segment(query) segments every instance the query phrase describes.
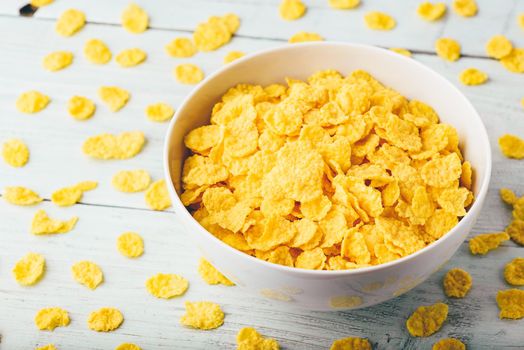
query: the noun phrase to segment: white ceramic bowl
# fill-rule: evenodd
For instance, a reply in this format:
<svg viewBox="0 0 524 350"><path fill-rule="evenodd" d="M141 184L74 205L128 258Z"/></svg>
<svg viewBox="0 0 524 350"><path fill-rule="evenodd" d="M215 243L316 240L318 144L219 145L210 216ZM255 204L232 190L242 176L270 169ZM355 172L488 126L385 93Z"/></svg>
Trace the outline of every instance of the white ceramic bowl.
<svg viewBox="0 0 524 350"><path fill-rule="evenodd" d="M319 42L284 46L252 54L227 65L209 76L192 91L178 109L167 131L164 154L165 176L178 220L186 227L187 233L196 243L206 258L247 293L255 293L280 302L311 310L326 310L359 308L379 303L404 293L422 282L449 260L465 239L475 222L481 210L489 184L491 169L491 156L489 142L485 128L477 112L461 92L443 77L415 60L383 49L369 46L344 43ZM317 271L291 268L266 262L245 254L227 245L206 231L188 212L179 198L181 191L180 178L183 162L188 153L183 143L183 138L190 130L209 123L211 108L229 88L241 83L268 85L272 83L283 83L285 77L304 79L316 71L325 69L335 69L345 75L357 69L366 70L382 83L395 89L408 98L421 100L432 106L438 112L442 122L452 124L458 131L464 156L470 161L474 170L474 191L476 199L466 216L445 236L414 254L382 265L346 271Z"/></svg>

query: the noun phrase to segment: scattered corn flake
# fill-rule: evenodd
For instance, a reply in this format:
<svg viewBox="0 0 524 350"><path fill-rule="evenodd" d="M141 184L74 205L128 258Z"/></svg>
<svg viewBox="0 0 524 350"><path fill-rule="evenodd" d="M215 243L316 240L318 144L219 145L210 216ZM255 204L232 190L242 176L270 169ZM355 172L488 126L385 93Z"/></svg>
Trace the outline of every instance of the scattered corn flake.
<svg viewBox="0 0 524 350"><path fill-rule="evenodd" d="M151 178L148 172L144 170L123 170L116 173L112 178L112 186L119 191L123 192L130 193L138 192L146 190L149 186L151 182Z"/></svg>
<svg viewBox="0 0 524 350"><path fill-rule="evenodd" d="M31 233L36 235L51 234L62 233L66 233L73 229L76 224L79 218L75 216L70 219L66 221L56 220L50 218L44 210L38 210L35 214L32 221L31 226Z"/></svg>
<svg viewBox="0 0 524 350"><path fill-rule="evenodd" d="M169 120L174 116L175 110L171 106L166 103L158 102L160 103L155 103L147 106L145 112L148 119L152 121L159 122L164 122Z"/></svg>
<svg viewBox="0 0 524 350"><path fill-rule="evenodd" d="M68 102L68 111L71 117L77 120L85 120L91 118L95 111L96 107L94 103L89 99L85 97L81 96L73 96Z"/></svg>
<svg viewBox="0 0 524 350"><path fill-rule="evenodd" d="M74 9L68 9L59 16L55 25L55 30L59 35L63 36L68 37L73 35L84 27L86 19L85 14L81 11Z"/></svg>
<svg viewBox="0 0 524 350"><path fill-rule="evenodd" d="M185 304L186 310L186 314L182 316L180 321L182 325L198 329L207 330L218 328L223 324L224 318L224 314L219 305L215 303L206 301L196 302L192 302L186 301Z"/></svg>
<svg viewBox="0 0 524 350"><path fill-rule="evenodd" d="M329 6L335 9L351 9L355 8L360 5L360 0L329 0L328 2Z"/></svg>
<svg viewBox="0 0 524 350"><path fill-rule="evenodd" d="M471 17L476 15L478 10L478 8L475 0L453 0L453 2L452 6L455 13L461 16L466 17Z"/></svg>
<svg viewBox="0 0 524 350"><path fill-rule="evenodd" d="M57 327L64 327L69 325L70 321L69 315L67 311L61 308L57 307L52 307L39 310L34 319L35 324L39 330L46 330L53 331Z"/></svg>
<svg viewBox="0 0 524 350"><path fill-rule="evenodd" d="M516 73L524 73L524 48L513 48L510 54L507 55L500 59L500 62L508 71Z"/></svg>
<svg viewBox="0 0 524 350"><path fill-rule="evenodd" d="M245 54L245 53L241 51L231 51L227 53L223 60L224 64L230 63L246 55Z"/></svg>
<svg viewBox="0 0 524 350"><path fill-rule="evenodd" d="M369 12L364 16L364 20L366 25L369 29L376 30L391 30L396 26L396 22L394 18L387 14L382 12L375 11L373 12Z"/></svg>
<svg viewBox="0 0 524 350"><path fill-rule="evenodd" d="M397 53L407 57L412 57L412 53L408 50L403 48L390 48L390 50Z"/></svg>
<svg viewBox="0 0 524 350"><path fill-rule="evenodd" d="M443 280L444 292L449 297L459 298L463 298L469 291L472 285L472 279L470 274L466 271L458 268L455 268L448 271L445 276Z"/></svg>
<svg viewBox="0 0 524 350"><path fill-rule="evenodd" d="M180 37L181 38L176 38L166 45L165 48L166 52L172 57L182 58L186 58L191 57L197 53L197 49L193 41L188 38Z"/></svg>
<svg viewBox="0 0 524 350"><path fill-rule="evenodd" d="M133 131L129 132L123 132L117 135L109 134L106 133L90 137L85 141L82 148L84 153L89 156L98 159L127 159L136 156L142 149L145 142L145 138L143 133L139 131Z"/></svg>
<svg viewBox="0 0 524 350"><path fill-rule="evenodd" d="M30 3L32 6L36 7L40 7L48 5L54 2L54 0L31 0Z"/></svg>
<svg viewBox="0 0 524 350"><path fill-rule="evenodd" d="M507 204L509 205L513 205L517 202L518 198L516 194L510 189L506 188L501 188L499 191L501 199Z"/></svg>
<svg viewBox="0 0 524 350"><path fill-rule="evenodd" d="M22 167L26 164L29 159L30 153L28 147L24 144L22 140L18 139L9 139L4 142L2 148L2 155L5 162L9 165L13 167Z"/></svg>
<svg viewBox="0 0 524 350"><path fill-rule="evenodd" d="M115 58L116 62L122 67L133 67L138 65L144 62L147 57L147 53L141 49L137 48L130 48L132 49L127 49L120 52Z"/></svg>
<svg viewBox="0 0 524 350"><path fill-rule="evenodd" d="M515 220L524 220L524 197L522 197L518 199L517 200L513 205L513 208L512 215Z"/></svg>
<svg viewBox="0 0 524 350"><path fill-rule="evenodd" d="M142 237L138 234L133 232L126 232L122 234L117 238L117 248L120 253L125 256L129 258L134 258L138 257L142 255L144 251L144 245Z"/></svg>
<svg viewBox="0 0 524 350"><path fill-rule="evenodd" d="M419 4L417 10L417 14L423 19L427 21L434 21L439 19L443 17L446 12L447 8L446 4L441 2L432 3L428 1Z"/></svg>
<svg viewBox="0 0 524 350"><path fill-rule="evenodd" d="M203 51L203 52L215 50L229 42L233 34L237 31L240 24L240 19L234 14L227 14L223 16L212 16L205 22L199 23L193 34L193 38L195 45L199 51Z"/></svg>
<svg viewBox="0 0 524 350"><path fill-rule="evenodd" d="M427 337L437 332L442 326L448 315L448 305L441 303L437 303L432 305L419 307L408 319L406 322L406 327L411 335L417 337Z"/></svg>
<svg viewBox="0 0 524 350"><path fill-rule="evenodd" d="M107 332L112 331L116 329L121 325L124 320L122 313L118 309L109 307L104 307L92 312L91 312L89 316L87 321L88 327L92 330L99 332Z"/></svg>
<svg viewBox="0 0 524 350"><path fill-rule="evenodd" d="M466 346L464 343L457 339L453 338L445 338L438 341L432 346L432 350L466 350Z"/></svg>
<svg viewBox="0 0 524 350"><path fill-rule="evenodd" d="M317 33L300 31L295 34L289 38L288 42L291 43L309 42L314 41L323 41L324 39L322 36Z"/></svg>
<svg viewBox="0 0 524 350"><path fill-rule="evenodd" d="M115 350L141 350L141 347L135 344L131 343L122 343L116 347Z"/></svg>
<svg viewBox="0 0 524 350"><path fill-rule="evenodd" d="M496 59L500 59L510 54L513 48L512 42L503 35L493 35L489 40L486 45L486 53L491 57Z"/></svg>
<svg viewBox="0 0 524 350"><path fill-rule="evenodd" d="M506 231L509 235L512 240L518 244L523 245L524 245L524 219L514 219L506 229Z"/></svg>
<svg viewBox="0 0 524 350"><path fill-rule="evenodd" d="M105 64L109 62L112 58L112 54L110 50L106 44L102 41L98 39L90 39L85 43L84 50L84 55L88 61L94 64Z"/></svg>
<svg viewBox="0 0 524 350"><path fill-rule="evenodd" d="M512 285L517 286L524 286L524 258L519 257L514 259L506 265L504 271L504 275L506 282Z"/></svg>
<svg viewBox="0 0 524 350"><path fill-rule="evenodd" d="M488 79L488 75L486 73L479 70L475 68L467 68L460 73L459 78L459 79L462 84L471 86L484 84Z"/></svg>
<svg viewBox="0 0 524 350"><path fill-rule="evenodd" d="M71 269L73 277L77 282L87 287L92 290L96 289L103 281L104 279L103 273L100 267L96 264L90 261L79 261L72 266Z"/></svg>
<svg viewBox="0 0 524 350"><path fill-rule="evenodd" d="M279 13L281 18L289 21L298 19L302 17L305 13L307 9L303 2L300 0L282 0L279 6Z"/></svg>
<svg viewBox="0 0 524 350"><path fill-rule="evenodd" d="M128 32L136 34L144 32L147 28L149 24L149 18L147 13L141 7L134 3L130 3L124 10L121 15L121 21L123 28L127 30Z"/></svg>
<svg viewBox="0 0 524 350"><path fill-rule="evenodd" d="M39 112L47 106L50 101L49 97L37 91L33 90L21 94L18 98L16 102L16 106L17 110L21 112L30 114Z"/></svg>
<svg viewBox="0 0 524 350"><path fill-rule="evenodd" d="M153 182L145 192L145 200L148 207L154 210L165 210L171 206L171 199L170 199L166 183L164 179Z"/></svg>
<svg viewBox="0 0 524 350"><path fill-rule="evenodd" d="M509 134L505 134L499 138L498 143L501 151L505 156L509 158L520 159L524 158L524 140L516 135Z"/></svg>
<svg viewBox="0 0 524 350"><path fill-rule="evenodd" d="M197 66L193 64L186 63L184 64L180 64L175 67L174 74L177 81L183 84L196 84L200 82L204 78L204 74L202 70Z"/></svg>
<svg viewBox="0 0 524 350"><path fill-rule="evenodd" d="M19 205L24 206L33 205L39 203L43 200L37 193L30 189L24 187L18 186L13 186L11 187L6 187L3 194L3 198L8 202L15 205Z"/></svg>
<svg viewBox="0 0 524 350"><path fill-rule="evenodd" d="M199 263L198 270L199 274L206 283L212 285L218 284L222 284L228 286L232 286L236 285L232 282L220 272L210 263L205 259L201 258Z"/></svg>
<svg viewBox="0 0 524 350"><path fill-rule="evenodd" d="M54 344L46 344L48 345L41 346L36 348L35 350L57 350L57 349Z"/></svg>
<svg viewBox="0 0 524 350"><path fill-rule="evenodd" d="M20 285L27 286L33 285L39 281L43 275L45 270L45 260L43 256L37 253L28 253L22 258L17 262L13 268L12 272L15 279Z"/></svg>
<svg viewBox="0 0 524 350"><path fill-rule="evenodd" d="M264 337L253 328L249 327L245 327L240 329L236 337L237 346L237 350L279 350L280 348L278 342L274 339Z"/></svg>
<svg viewBox="0 0 524 350"><path fill-rule="evenodd" d="M333 342L329 350L372 350L372 347L368 339L364 338L354 337L348 337L346 338L338 339Z"/></svg>
<svg viewBox="0 0 524 350"><path fill-rule="evenodd" d="M70 206L75 204L81 200L84 192L87 191L92 190L98 186L98 183L94 181L85 181L75 184L77 185L62 188L53 192L51 196L51 201L55 204L59 206Z"/></svg>
<svg viewBox="0 0 524 350"><path fill-rule="evenodd" d="M509 289L507 290L502 290L498 291L496 299L498 305L500 309L499 318L515 319L520 319L524 317L524 290L514 289Z"/></svg>
<svg viewBox="0 0 524 350"><path fill-rule="evenodd" d="M460 57L461 46L456 40L449 38L439 38L435 43L435 49L438 56L445 60L452 62L458 60Z"/></svg>
<svg viewBox="0 0 524 350"><path fill-rule="evenodd" d="M45 56L43 62L43 67L47 70L52 72L61 70L67 67L72 63L73 59L73 53L69 51L55 51Z"/></svg>
<svg viewBox="0 0 524 350"><path fill-rule="evenodd" d="M167 274L159 273L154 276L149 278L146 282L146 288L150 294L158 298L170 299L171 298L182 295L185 293L189 286L189 282L183 277L179 275L175 274Z"/></svg>
<svg viewBox="0 0 524 350"><path fill-rule="evenodd" d="M227 13L219 19L225 24L228 29L232 34L236 33L240 26L240 17L233 13ZM212 19L215 20L217 19Z"/></svg>
<svg viewBox="0 0 524 350"><path fill-rule="evenodd" d="M116 112L125 106L129 99L130 95L128 91L124 89L114 86L103 86L99 88L98 93L99 96L112 112Z"/></svg>
<svg viewBox="0 0 524 350"><path fill-rule="evenodd" d="M501 243L510 239L510 236L505 232L499 232L495 233L480 234L470 239L469 244L470 250L473 255L485 255L490 251L498 248Z"/></svg>

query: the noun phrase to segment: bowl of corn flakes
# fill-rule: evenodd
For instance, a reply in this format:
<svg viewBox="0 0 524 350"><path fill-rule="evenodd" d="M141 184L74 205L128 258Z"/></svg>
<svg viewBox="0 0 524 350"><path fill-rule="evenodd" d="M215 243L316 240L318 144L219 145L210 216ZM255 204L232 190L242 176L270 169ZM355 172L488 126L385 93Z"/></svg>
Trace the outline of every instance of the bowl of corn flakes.
<svg viewBox="0 0 524 350"><path fill-rule="evenodd" d="M477 219L488 188L491 170L490 146L486 131L478 114L462 93L443 77L415 60L384 49L356 44L319 42L284 46L250 55L229 64L208 77L194 89L177 111L168 129L164 157L166 178L176 214L207 260L239 287L277 302L314 310L335 310L365 307L399 296L418 285L449 260L465 239Z"/></svg>

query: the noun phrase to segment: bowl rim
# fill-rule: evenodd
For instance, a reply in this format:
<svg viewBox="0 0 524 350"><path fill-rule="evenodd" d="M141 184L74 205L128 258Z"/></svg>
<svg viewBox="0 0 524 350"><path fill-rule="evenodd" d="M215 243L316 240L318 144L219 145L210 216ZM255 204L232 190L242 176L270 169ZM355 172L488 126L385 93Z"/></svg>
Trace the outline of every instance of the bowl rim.
<svg viewBox="0 0 524 350"><path fill-rule="evenodd" d="M283 273L290 273L298 276L321 277L334 277L358 275L391 268L409 261L434 249L455 234L465 226L466 219L470 218L475 211L480 211L486 196L490 182L492 167L492 158L490 142L486 128L479 114L468 98L453 84L439 73L422 63L411 58L400 55L387 49L372 45L335 41L313 42L299 43L291 45L287 44L257 51L240 58L216 70L196 85L179 106L169 123L164 141L163 157L164 177L168 184L175 213L182 212L185 220L193 226L199 234L218 243L226 250L240 258ZM486 174L482 182L479 186L478 194L469 210L454 227L440 238L414 253L386 263L353 269L339 270L310 270L276 264L254 257L230 246L215 236L198 223L183 204L177 192L171 179L170 168L169 150L174 127L182 111L189 102L204 85L218 76L224 74L235 66L256 57L271 53L297 49L301 47L317 47L325 50L331 46L346 46L358 49L374 51L380 54L394 56L398 59L404 60L425 70L438 79L442 80L447 87L462 97L466 104L473 112L472 117L478 121L480 126L480 136L483 147L482 151L486 156Z"/></svg>

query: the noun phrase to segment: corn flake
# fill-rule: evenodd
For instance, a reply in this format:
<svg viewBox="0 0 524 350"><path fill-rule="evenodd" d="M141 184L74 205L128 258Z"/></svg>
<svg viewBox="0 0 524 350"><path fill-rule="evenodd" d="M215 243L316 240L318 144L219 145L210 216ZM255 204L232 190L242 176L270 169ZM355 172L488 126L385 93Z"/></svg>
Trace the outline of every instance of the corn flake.
<svg viewBox="0 0 524 350"><path fill-rule="evenodd" d="M471 276L468 272L458 268L456 268L448 271L445 276L443 282L444 289L445 293L448 297L463 298L469 291L472 285L472 280Z"/></svg>
<svg viewBox="0 0 524 350"><path fill-rule="evenodd" d="M39 254L35 253L29 253L26 255L17 262L13 268L12 272L15 279L20 285L27 286L33 285L39 281L43 275L45 270L45 260L43 256Z"/></svg>
<svg viewBox="0 0 524 350"><path fill-rule="evenodd" d="M145 200L148 207L154 210L163 210L169 208L171 205L171 200L168 191L167 186L164 179L153 182L145 192Z"/></svg>
<svg viewBox="0 0 524 350"><path fill-rule="evenodd" d="M77 282L87 287L92 290L96 289L99 284L103 282L103 273L99 266L92 262L88 261L81 261L74 264L71 269L73 277Z"/></svg>
<svg viewBox="0 0 524 350"><path fill-rule="evenodd" d="M180 37L182 38L176 38L166 45L165 49L169 56L173 57L182 58L186 58L191 57L197 53L197 49L192 40L186 38Z"/></svg>
<svg viewBox="0 0 524 350"><path fill-rule="evenodd" d="M160 102L154 104L148 105L145 112L148 119L152 121L159 122L164 122L170 120L173 116L175 111L171 106L165 103Z"/></svg>
<svg viewBox="0 0 524 350"><path fill-rule="evenodd" d="M140 7L136 4L132 3L126 7L122 13L121 17L121 21L123 28L127 30L128 32L136 34L144 32L147 28L149 24L149 18L147 13Z"/></svg>
<svg viewBox="0 0 524 350"><path fill-rule="evenodd" d="M73 229L76 224L79 218L75 216L70 219L66 221L56 220L50 218L44 210L38 210L35 214L32 221L31 226L31 233L36 235L51 234L62 233L66 233Z"/></svg>
<svg viewBox="0 0 524 350"><path fill-rule="evenodd" d="M148 172L144 170L123 170L116 173L113 177L111 182L114 188L122 192L131 193L138 192L146 190L149 186L151 182L151 178Z"/></svg>
<svg viewBox="0 0 524 350"><path fill-rule="evenodd" d="M486 45L486 53L491 57L496 59L500 59L510 54L513 48L512 43L503 35L495 35L489 39Z"/></svg>
<svg viewBox="0 0 524 350"><path fill-rule="evenodd" d="M302 17L305 13L307 9L301 0L282 0L279 6L279 13L281 18L289 21L298 19Z"/></svg>
<svg viewBox="0 0 524 350"><path fill-rule="evenodd" d="M98 159L125 159L132 158L140 152L145 142L145 138L143 133L138 131L131 132L124 132L117 135L108 134L106 133L91 137L86 140L83 145L83 152L89 156Z"/></svg>
<svg viewBox="0 0 524 350"><path fill-rule="evenodd" d="M54 0L31 0L30 3L32 6L36 7L40 7L48 5L54 2Z"/></svg>
<svg viewBox="0 0 524 350"><path fill-rule="evenodd" d="M174 74L177 80L178 81L183 84L191 84L191 85L199 83L204 77L203 71L197 66L193 64L185 63L187 64L181 64L177 66L174 71Z"/></svg>
<svg viewBox="0 0 524 350"><path fill-rule="evenodd" d="M227 53L223 60L224 64L230 63L246 55L245 54L245 53L241 51L231 51Z"/></svg>
<svg viewBox="0 0 524 350"><path fill-rule="evenodd" d="M450 185L461 176L462 167L460 159L456 153L452 153L444 157L431 160L424 165L421 170L421 175L422 179L427 185L441 188L450 186Z"/></svg>
<svg viewBox="0 0 524 350"><path fill-rule="evenodd" d="M360 5L360 0L328 0L328 2L329 6L335 9L351 9L355 8Z"/></svg>
<svg viewBox="0 0 524 350"><path fill-rule="evenodd" d="M47 106L50 101L49 97L37 91L29 91L21 94L18 98L16 102L16 106L17 110L21 112L30 114L39 112Z"/></svg>
<svg viewBox="0 0 524 350"><path fill-rule="evenodd" d="M295 34L289 38L288 42L291 43L309 42L314 41L323 41L324 39L322 36L316 33L310 32L306 32L302 31Z"/></svg>
<svg viewBox="0 0 524 350"><path fill-rule="evenodd" d="M118 87L114 86L103 86L99 88L98 93L99 96L102 100L112 112L116 112L125 106L129 99L130 95L128 91Z"/></svg>
<svg viewBox="0 0 524 350"><path fill-rule="evenodd" d="M53 345L55 344L49 344L42 346L35 349L36 350L57 350L57 348Z"/></svg>
<svg viewBox="0 0 524 350"><path fill-rule="evenodd" d="M396 26L396 22L394 18L387 14L382 12L374 11L376 12L369 12L364 16L364 20L366 25L369 29L376 30L391 30Z"/></svg>
<svg viewBox="0 0 524 350"><path fill-rule="evenodd" d="M423 19L427 21L434 21L440 19L445 14L447 9L446 4L441 2L433 3L426 1L427 2L420 3L417 9L417 14Z"/></svg>
<svg viewBox="0 0 524 350"><path fill-rule="evenodd" d="M183 277L179 275L175 274L167 274L159 273L154 276L149 278L146 282L146 288L150 294L158 298L169 299L184 294L188 288L189 282Z"/></svg>
<svg viewBox="0 0 524 350"><path fill-rule="evenodd" d="M507 204L510 205L514 205L518 200L518 198L515 193L511 190L507 188L501 188L499 191L501 199Z"/></svg>
<svg viewBox="0 0 524 350"><path fill-rule="evenodd" d="M118 309L107 307L103 307L98 310L94 311L89 315L87 323L89 328L92 330L100 332L107 332L112 331L116 329L121 325L124 320L122 313Z"/></svg>
<svg viewBox="0 0 524 350"><path fill-rule="evenodd" d="M502 153L509 158L520 159L524 158L524 140L517 136L509 134L505 134L499 138L498 143Z"/></svg>
<svg viewBox="0 0 524 350"><path fill-rule="evenodd" d="M94 64L105 64L109 62L112 58L112 54L110 50L106 44L102 41L98 39L90 39L85 43L84 50L84 55L88 61Z"/></svg>
<svg viewBox="0 0 524 350"><path fill-rule="evenodd" d="M73 186L67 187L62 188L52 193L51 198L52 202L59 206L69 206L73 205L81 200L84 192L95 189L97 187L98 183L94 181L85 181L77 184Z"/></svg>
<svg viewBox="0 0 524 350"><path fill-rule="evenodd" d="M438 56L445 60L452 62L458 60L460 57L461 46L456 40L449 38L441 38L436 41L435 45L435 49Z"/></svg>
<svg viewBox="0 0 524 350"><path fill-rule="evenodd" d="M326 261L326 256L321 248L318 247L311 250L305 251L298 255L295 262L295 267L304 269L321 270L324 268Z"/></svg>
<svg viewBox="0 0 524 350"><path fill-rule="evenodd" d="M145 61L147 57L146 52L138 48L134 48L130 49L127 49L120 52L115 58L116 62L122 67L132 67L137 65Z"/></svg>
<svg viewBox="0 0 524 350"><path fill-rule="evenodd" d="M3 143L2 150L2 155L5 162L9 165L13 167L22 167L26 164L29 159L29 150L27 146L21 140L17 139L9 139Z"/></svg>
<svg viewBox="0 0 524 350"><path fill-rule="evenodd" d="M229 42L233 34L237 31L240 24L239 18L234 14L227 14L221 17L217 16L213 16L209 18L207 22L199 23L193 34L193 38L195 45L199 51L211 51L215 50Z"/></svg>
<svg viewBox="0 0 524 350"><path fill-rule="evenodd" d="M485 255L490 251L496 249L501 243L510 239L510 236L505 232L499 232L493 233L481 234L474 237L470 240L469 244L470 250L473 255Z"/></svg>
<svg viewBox="0 0 524 350"><path fill-rule="evenodd" d="M35 324L39 330L46 330L53 331L57 327L64 327L69 325L70 321L69 315L67 311L61 308L57 307L53 307L49 308L46 308L39 310L34 319Z"/></svg>
<svg viewBox="0 0 524 350"><path fill-rule="evenodd" d="M264 337L253 328L249 327L245 327L240 329L236 336L237 346L237 350L279 350L280 348L278 342L274 339Z"/></svg>
<svg viewBox="0 0 524 350"><path fill-rule="evenodd" d="M453 338L444 338L435 343L432 347L432 350L466 350L466 346L464 343L457 339Z"/></svg>
<svg viewBox="0 0 524 350"><path fill-rule="evenodd" d="M435 303L437 304L426 306L421 306L410 316L406 322L406 327L411 335L417 337L426 337L432 335L440 329L447 318L448 312L448 305L441 303Z"/></svg>
<svg viewBox="0 0 524 350"><path fill-rule="evenodd" d="M515 319L520 319L524 317L524 290L514 289L504 290L498 291L496 299L498 305L500 309L499 318Z"/></svg>
<svg viewBox="0 0 524 350"><path fill-rule="evenodd" d="M508 71L516 73L524 73L524 48L514 48L509 54L500 59L500 62Z"/></svg>
<svg viewBox="0 0 524 350"><path fill-rule="evenodd" d="M68 37L73 35L84 27L86 19L85 14L81 11L74 9L68 9L59 16L55 25L55 30L59 35L63 36Z"/></svg>
<svg viewBox="0 0 524 350"><path fill-rule="evenodd" d="M488 79L488 75L485 73L475 68L467 68L460 73L459 78L460 82L464 84L465 85L473 86L474 85L480 85L485 83Z"/></svg>
<svg viewBox="0 0 524 350"><path fill-rule="evenodd" d="M521 245L524 245L524 219L514 219L506 229L506 231L509 235L512 240L517 243Z"/></svg>
<svg viewBox="0 0 524 350"><path fill-rule="evenodd" d="M452 6L455 13L461 16L466 17L471 17L476 15L478 10L478 7L475 0L453 0L453 2Z"/></svg>
<svg viewBox="0 0 524 350"><path fill-rule="evenodd" d="M364 338L352 337L348 337L346 338L338 339L333 342L329 350L371 350L372 348L371 344L369 343L368 339Z"/></svg>
<svg viewBox="0 0 524 350"><path fill-rule="evenodd" d="M412 53L408 50L403 48L390 48L390 50L397 53L407 57L412 57Z"/></svg>
<svg viewBox="0 0 524 350"><path fill-rule="evenodd" d="M68 102L68 111L71 116L72 117L77 120L85 120L91 118L95 111L96 107L94 103L89 99L85 97L79 96L73 96Z"/></svg>
<svg viewBox="0 0 524 350"><path fill-rule="evenodd" d="M234 286L234 283L232 282L215 268L215 267L205 259L201 258L199 263L198 270L199 274L206 283L212 285L218 284L222 284L228 286Z"/></svg>
<svg viewBox="0 0 524 350"><path fill-rule="evenodd" d="M69 51L57 51L49 54L45 56L43 62L43 66L46 70L51 71L58 71L63 69L67 67L72 63L73 59L73 53Z"/></svg>
<svg viewBox="0 0 524 350"><path fill-rule="evenodd" d="M515 258L505 266L504 275L506 282L512 285L517 286L524 286L524 258Z"/></svg>
<svg viewBox="0 0 524 350"><path fill-rule="evenodd" d="M12 187L6 187L3 196L4 199L8 202L15 205L19 205L23 206L32 205L39 203L43 200L38 194L30 189L24 187L18 186Z"/></svg>
<svg viewBox="0 0 524 350"><path fill-rule="evenodd" d="M131 343L122 343L116 347L115 350L141 350L141 346L140 348L138 345Z"/></svg>
<svg viewBox="0 0 524 350"><path fill-rule="evenodd" d="M134 258L138 257L142 255L144 251L144 245L142 237L138 234L133 232L127 232L120 235L117 239L117 248L120 253L125 256L129 258Z"/></svg>
<svg viewBox="0 0 524 350"><path fill-rule="evenodd" d="M181 324L190 327L198 329L207 330L218 328L223 324L224 318L224 314L219 305L214 303L205 301L199 302L193 302L185 301L186 313L180 320Z"/></svg>

